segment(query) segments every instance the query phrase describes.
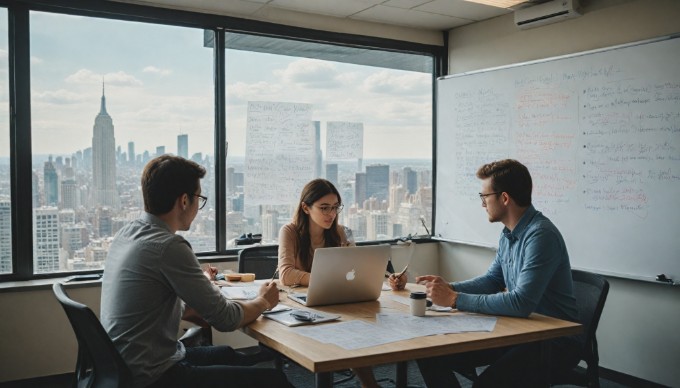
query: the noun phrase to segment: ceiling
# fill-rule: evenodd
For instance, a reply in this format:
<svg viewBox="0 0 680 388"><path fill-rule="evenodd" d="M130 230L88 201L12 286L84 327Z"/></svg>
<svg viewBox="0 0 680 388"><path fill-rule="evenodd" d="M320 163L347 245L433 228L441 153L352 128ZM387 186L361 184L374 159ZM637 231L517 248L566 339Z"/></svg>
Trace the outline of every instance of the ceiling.
<svg viewBox="0 0 680 388"><path fill-rule="evenodd" d="M239 17L251 19L258 19L275 12L288 11L327 16L428 30L442 31L509 13L514 10L501 8L466 0L117 0L127 2ZM520 0L522 6L543 2L546 0ZM487 0L488 2L501 2L498 0Z"/></svg>

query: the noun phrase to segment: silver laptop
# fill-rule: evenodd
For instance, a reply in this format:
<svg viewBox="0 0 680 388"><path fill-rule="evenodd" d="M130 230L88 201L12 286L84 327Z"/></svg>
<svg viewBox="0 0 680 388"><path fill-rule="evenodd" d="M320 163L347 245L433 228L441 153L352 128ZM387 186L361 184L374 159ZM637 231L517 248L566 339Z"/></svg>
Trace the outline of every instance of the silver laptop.
<svg viewBox="0 0 680 388"><path fill-rule="evenodd" d="M315 250L309 285L306 293L289 293L287 297L306 306L312 306L370 301L376 300L381 294L385 271L390 255L390 245L375 245L373 246L325 248L319 248Z"/></svg>

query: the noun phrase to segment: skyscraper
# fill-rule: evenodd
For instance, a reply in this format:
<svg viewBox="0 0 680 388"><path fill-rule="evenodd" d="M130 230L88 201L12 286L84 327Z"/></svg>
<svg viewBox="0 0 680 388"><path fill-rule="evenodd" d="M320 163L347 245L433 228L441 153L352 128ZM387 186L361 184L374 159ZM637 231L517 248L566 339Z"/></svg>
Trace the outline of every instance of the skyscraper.
<svg viewBox="0 0 680 388"><path fill-rule="evenodd" d="M183 158L188 159L189 152L188 151L188 135L186 134L181 134L177 136L177 155Z"/></svg>
<svg viewBox="0 0 680 388"><path fill-rule="evenodd" d="M59 203L58 190L58 175L54 163L50 154L48 161L44 163L44 183L45 205L48 206L55 206Z"/></svg>
<svg viewBox="0 0 680 388"><path fill-rule="evenodd" d="M409 167L404 167L403 172L403 185L409 194L415 194L418 188L418 173Z"/></svg>
<svg viewBox="0 0 680 388"><path fill-rule="evenodd" d="M315 167L314 178L318 178L322 177L322 159L323 157L321 149L320 121L312 121L315 131L315 146L314 144L315 152Z"/></svg>
<svg viewBox="0 0 680 388"><path fill-rule="evenodd" d="M2 198L0 201L0 273L12 273L12 250L11 217L11 203L9 198Z"/></svg>
<svg viewBox="0 0 680 388"><path fill-rule="evenodd" d="M116 189L116 163L114 128L111 118L106 110L106 103L104 91L104 84L102 88L101 106L99 114L96 116L93 130L92 147L93 191L93 205L109 206L114 208L118 208L118 195Z"/></svg>
<svg viewBox="0 0 680 388"><path fill-rule="evenodd" d="M367 240L385 239L391 237L389 234L390 217L387 213L376 211L371 211L366 220L366 236Z"/></svg>
<svg viewBox="0 0 680 388"><path fill-rule="evenodd" d="M389 194L389 165L382 164L366 165L366 198L374 197L381 201L385 201L388 200Z"/></svg>
<svg viewBox="0 0 680 388"><path fill-rule="evenodd" d="M61 185L62 198L61 205L61 209L76 209L78 204L77 200L78 196L78 189L77 184L75 180L71 178L71 179L62 180Z"/></svg>
<svg viewBox="0 0 680 388"><path fill-rule="evenodd" d="M367 197L367 177L366 173L357 172L355 175L355 191L354 200L360 210L363 208L363 204Z"/></svg>
<svg viewBox="0 0 680 388"><path fill-rule="evenodd" d="M34 270L37 273L55 272L60 270L59 255L60 248L59 243L59 230L58 211L56 207L42 207L34 209L33 216L34 233L33 236L33 248Z"/></svg>
<svg viewBox="0 0 680 388"><path fill-rule="evenodd" d="M332 163L330 164L326 164L326 179L333 183L336 187L337 189L338 185L338 164L336 163Z"/></svg>
<svg viewBox="0 0 680 388"><path fill-rule="evenodd" d="M130 141L129 143L128 141L128 161L130 164L134 164L135 162L135 146L134 142Z"/></svg>

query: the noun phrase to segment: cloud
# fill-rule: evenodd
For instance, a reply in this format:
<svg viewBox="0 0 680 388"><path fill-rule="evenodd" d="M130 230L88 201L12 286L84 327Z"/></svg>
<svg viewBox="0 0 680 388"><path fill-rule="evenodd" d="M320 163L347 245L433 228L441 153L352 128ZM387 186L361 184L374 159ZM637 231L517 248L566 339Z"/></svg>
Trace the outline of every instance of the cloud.
<svg viewBox="0 0 680 388"><path fill-rule="evenodd" d="M83 102L86 101L86 97L81 94L62 89L54 91L50 91L40 92L32 91L32 97L35 101L50 104L65 105Z"/></svg>
<svg viewBox="0 0 680 388"><path fill-rule="evenodd" d="M8 55L8 54L7 50L1 49L0 50L0 59L5 60L3 59L7 59Z"/></svg>
<svg viewBox="0 0 680 388"><path fill-rule="evenodd" d="M172 74L172 70L168 69L161 69L154 66L147 66L142 70L145 74L146 73L156 74L162 76L166 76Z"/></svg>
<svg viewBox="0 0 680 388"><path fill-rule="evenodd" d="M107 85L126 86L138 87L144 85L141 81L133 76L121 71L113 73L99 74L86 69L80 69L75 73L66 77L65 81L68 83L81 84L87 84L98 83L105 81Z"/></svg>
<svg viewBox="0 0 680 388"><path fill-rule="evenodd" d="M420 95L430 94L432 89L431 84L431 74L411 73L400 75L391 74L387 71L381 71L381 72L371 75L364 80L363 87L367 92L392 95Z"/></svg>
<svg viewBox="0 0 680 388"><path fill-rule="evenodd" d="M44 62L42 58L33 56L31 56L30 59L31 64L33 65L42 64Z"/></svg>
<svg viewBox="0 0 680 388"><path fill-rule="evenodd" d="M334 65L328 62L311 59L301 59L291 63L283 70L275 71L275 75L280 76L285 82L298 85L307 88L327 88L340 85L337 80L338 72Z"/></svg>
<svg viewBox="0 0 680 388"><path fill-rule="evenodd" d="M255 101L272 100L276 101L280 100L280 95L284 88L279 84L272 84L262 81L250 84L242 82L238 82L228 85L226 95L229 104L235 104L244 103L248 101Z"/></svg>

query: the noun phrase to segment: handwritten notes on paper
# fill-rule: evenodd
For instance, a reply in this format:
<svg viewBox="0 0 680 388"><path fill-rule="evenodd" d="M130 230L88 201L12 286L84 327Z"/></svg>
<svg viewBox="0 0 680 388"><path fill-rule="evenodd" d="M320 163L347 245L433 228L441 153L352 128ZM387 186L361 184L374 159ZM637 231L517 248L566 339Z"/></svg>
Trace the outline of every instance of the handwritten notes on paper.
<svg viewBox="0 0 680 388"><path fill-rule="evenodd" d="M312 104L306 104L275 102L258 102L248 102L244 188L246 202L274 205L291 204L297 201L299 192L306 183L314 177L315 155L314 142L315 136L312 121Z"/></svg>
<svg viewBox="0 0 680 388"><path fill-rule="evenodd" d="M437 232L448 238L493 246L497 244L500 228L488 222L477 196L481 185L475 174L479 166L494 160L514 157L528 166L533 178L533 204L555 222L566 239L573 266L625 275L680 274L680 263L677 259L680 242L675 236L677 216L667 214L680 191L680 68L676 64L680 54L680 37L640 44L456 76L438 81L438 161L437 178Z"/></svg>
<svg viewBox="0 0 680 388"><path fill-rule="evenodd" d="M332 160L363 159L363 123L353 122L329 121L327 124L326 147L326 160Z"/></svg>

